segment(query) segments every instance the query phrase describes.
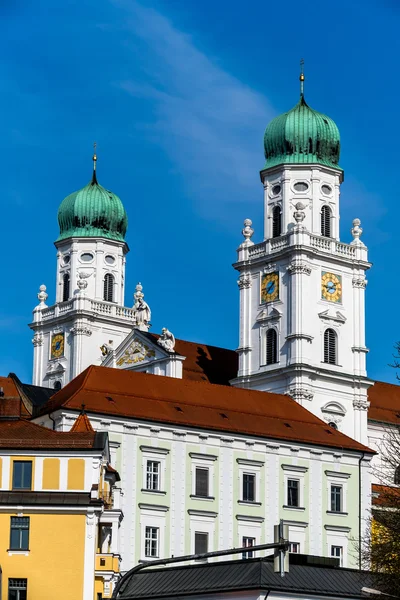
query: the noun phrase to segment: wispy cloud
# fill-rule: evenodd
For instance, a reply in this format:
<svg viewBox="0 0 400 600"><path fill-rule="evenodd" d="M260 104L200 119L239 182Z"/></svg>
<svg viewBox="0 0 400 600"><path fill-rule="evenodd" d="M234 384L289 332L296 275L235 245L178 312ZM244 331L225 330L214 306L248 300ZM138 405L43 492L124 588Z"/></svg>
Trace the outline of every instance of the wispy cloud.
<svg viewBox="0 0 400 600"><path fill-rule="evenodd" d="M142 63L143 81L124 80L117 84L128 93L151 104L154 119L147 131L147 135L160 145L176 167L180 170L193 198L210 208L210 203L259 200L257 172L262 165L262 136L264 127L274 114L267 99L218 65L218 61L202 52L190 36L180 30L166 17L153 9L145 7L136 2L125 3L115 1L117 5L127 12L125 23L131 37L132 60L137 62L139 56Z"/></svg>

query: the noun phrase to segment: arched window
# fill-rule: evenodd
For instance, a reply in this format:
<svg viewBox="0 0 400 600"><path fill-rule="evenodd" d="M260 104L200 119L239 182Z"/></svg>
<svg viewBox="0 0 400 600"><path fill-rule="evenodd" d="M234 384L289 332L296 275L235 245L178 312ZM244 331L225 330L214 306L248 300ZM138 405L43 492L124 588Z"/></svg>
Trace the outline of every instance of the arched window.
<svg viewBox="0 0 400 600"><path fill-rule="evenodd" d="M326 205L325 204L322 208L321 213L321 232L322 236L329 237L331 237L331 227L332 215L330 207Z"/></svg>
<svg viewBox="0 0 400 600"><path fill-rule="evenodd" d="M63 279L63 290L62 301L66 301L69 299L70 293L70 278L69 274L64 274Z"/></svg>
<svg viewBox="0 0 400 600"><path fill-rule="evenodd" d="M396 485L400 485L400 465L395 469L394 478L394 482Z"/></svg>
<svg viewBox="0 0 400 600"><path fill-rule="evenodd" d="M111 302L113 302L114 294L114 278L111 274L107 273L105 276L104 281L104 300Z"/></svg>
<svg viewBox="0 0 400 600"><path fill-rule="evenodd" d="M282 229L282 216L281 209L279 206L275 206L272 212L272 237L277 237L281 235Z"/></svg>
<svg viewBox="0 0 400 600"><path fill-rule="evenodd" d="M277 333L275 329L269 329L266 334L266 364L268 365L273 364L278 362L277 357Z"/></svg>
<svg viewBox="0 0 400 600"><path fill-rule="evenodd" d="M55 381L54 385L53 387L55 391L59 391L60 390L62 386L60 381Z"/></svg>
<svg viewBox="0 0 400 600"><path fill-rule="evenodd" d="M324 333L324 362L330 364L337 364L337 335L333 329L326 329Z"/></svg>

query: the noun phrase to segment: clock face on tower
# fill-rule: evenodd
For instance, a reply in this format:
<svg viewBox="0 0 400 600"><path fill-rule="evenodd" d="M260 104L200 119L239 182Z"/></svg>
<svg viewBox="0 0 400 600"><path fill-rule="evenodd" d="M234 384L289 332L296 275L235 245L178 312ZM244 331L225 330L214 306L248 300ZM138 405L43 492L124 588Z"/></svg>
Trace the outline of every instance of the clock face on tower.
<svg viewBox="0 0 400 600"><path fill-rule="evenodd" d="M279 272L273 272L266 274L262 275L261 284L261 302L264 303L270 302L279 299Z"/></svg>
<svg viewBox="0 0 400 600"><path fill-rule="evenodd" d="M52 336L51 345L51 358L58 358L64 355L64 334L56 334Z"/></svg>
<svg viewBox="0 0 400 600"><path fill-rule="evenodd" d="M336 275L332 273L323 271L321 278L321 295L323 299L336 303L341 302L342 296L342 279L340 275Z"/></svg>

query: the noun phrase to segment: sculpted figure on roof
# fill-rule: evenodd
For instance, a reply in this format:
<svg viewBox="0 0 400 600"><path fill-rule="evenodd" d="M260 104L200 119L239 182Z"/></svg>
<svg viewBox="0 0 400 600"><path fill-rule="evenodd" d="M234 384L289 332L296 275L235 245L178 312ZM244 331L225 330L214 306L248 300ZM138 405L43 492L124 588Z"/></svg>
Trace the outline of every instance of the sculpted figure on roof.
<svg viewBox="0 0 400 600"><path fill-rule="evenodd" d="M151 313L150 307L144 300L143 288L140 282L136 285L136 291L134 295L135 302L133 308L133 314L135 326L140 330L144 331L148 331L150 327Z"/></svg>
<svg viewBox="0 0 400 600"><path fill-rule="evenodd" d="M166 350L170 352L174 352L175 343L175 339L174 335L166 328L162 328L162 334L158 340L157 341L158 344Z"/></svg>

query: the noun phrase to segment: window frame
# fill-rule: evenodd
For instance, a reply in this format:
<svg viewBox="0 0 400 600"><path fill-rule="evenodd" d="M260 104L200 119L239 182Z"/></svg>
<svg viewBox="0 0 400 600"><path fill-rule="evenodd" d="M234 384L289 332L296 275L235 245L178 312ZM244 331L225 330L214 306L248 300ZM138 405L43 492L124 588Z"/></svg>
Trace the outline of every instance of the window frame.
<svg viewBox="0 0 400 600"><path fill-rule="evenodd" d="M27 588L28 582L27 578L18 578L14 577L12 578L8 578L8 600L12 599L11 598L10 591L16 591L17 593L15 596L15 600L26 600L27 598ZM24 582L25 582L25 587L23 588L19 586L15 585L11 586L10 582L17 582L15 581ZM23 595L19 592L25 592Z"/></svg>
<svg viewBox="0 0 400 600"><path fill-rule="evenodd" d="M21 491L28 490L32 490L33 476L33 461L31 460L13 460L12 465L12 484L11 486L13 491L16 490L23 490ZM30 483L28 488L28 486L24 486L22 485L19 487L15 485L15 469L17 464L29 464L30 466ZM23 475L21 475L21 485L23 481Z"/></svg>
<svg viewBox="0 0 400 600"><path fill-rule="evenodd" d="M298 508L301 506L300 501L300 481L298 478L292 477L288 477L286 481L286 487L287 501L286 506L290 508ZM290 498L291 496L290 491L291 489L296 490L296 496L297 502L292 504ZM296 484L296 486L290 486L291 482Z"/></svg>
<svg viewBox="0 0 400 600"><path fill-rule="evenodd" d="M334 484L330 483L330 512L335 513L343 513L343 485L335 483ZM340 506L338 511L337 506Z"/></svg>
<svg viewBox="0 0 400 600"><path fill-rule="evenodd" d="M305 478L308 471L308 467L300 465L280 464L284 474L285 502L283 508L287 510L304 511L305 509ZM289 505L288 482L291 480L298 481L298 506Z"/></svg>
<svg viewBox="0 0 400 600"><path fill-rule="evenodd" d="M208 552L209 544L209 532L205 531L195 531L194 534L194 554L203 554ZM196 541L198 541L200 537L201 535L203 540L205 539L206 541L206 550L204 551L199 551L196 547Z"/></svg>
<svg viewBox="0 0 400 600"><path fill-rule="evenodd" d="M194 469L194 495L198 498L210 498L210 472L208 466L202 466L196 465ZM200 482L198 479L198 474L202 472L207 474L206 480L207 494L199 493L199 489L204 482Z"/></svg>
<svg viewBox="0 0 400 600"><path fill-rule="evenodd" d="M161 491L161 460L155 460L151 458L146 458L146 467L145 490L152 492L157 492ZM157 465L156 471L153 469L149 469L149 464L153 465ZM151 482L151 486L149 488L149 481Z"/></svg>
<svg viewBox="0 0 400 600"><path fill-rule="evenodd" d="M300 550L301 546L300 542L289 542L289 546L288 551L290 553L298 554L301 553ZM296 550L292 549L296 547Z"/></svg>
<svg viewBox="0 0 400 600"><path fill-rule="evenodd" d="M256 537L244 536L242 536L242 546L245 548L252 548L252 547L257 545ZM254 550L248 550L242 553L242 559L245 560L256 557L255 556L255 554ZM251 539L251 543L247 543L250 541Z"/></svg>
<svg viewBox="0 0 400 600"><path fill-rule="evenodd" d="M333 471L325 470L326 479L327 493L326 499L327 505L327 513L329 514L347 516L347 504L348 482L349 477L350 478L351 474L345 472L337 471ZM332 486L341 487L341 512L332 511L331 496L331 490Z"/></svg>
<svg viewBox="0 0 400 600"><path fill-rule="evenodd" d="M339 545L331 544L330 547L330 554L331 558L338 558L340 562L339 563L340 567L343 567L343 561L344 547ZM334 549L337 550L339 550L339 556L334 553Z"/></svg>
<svg viewBox="0 0 400 600"><path fill-rule="evenodd" d="M203 501L215 501L214 490L215 466L218 456L210 454L205 454L193 452L189 452L189 456L191 459L191 498ZM196 469L198 468L208 470L208 496L199 496L196 492Z"/></svg>
<svg viewBox="0 0 400 600"><path fill-rule="evenodd" d="M160 557L160 527L149 525L145 525L144 532L144 556L147 558L151 558L155 559ZM155 548L155 554L151 553L152 551L152 544L155 540L156 545ZM155 531L156 533L156 537L148 536L148 530L150 534L150 530L152 530L151 533ZM147 552L148 548L150 548L150 553ZM150 546L147 545L150 544Z"/></svg>
<svg viewBox="0 0 400 600"><path fill-rule="evenodd" d="M30 525L30 517L24 516L10 516L10 534L9 551L17 551L29 552ZM13 545L13 532L18 531L19 533L18 545ZM25 546L23 543L23 537L22 532L27 531L26 542ZM27 523L24 527L22 524L22 519ZM16 521L19 521L19 525L18 527ZM14 520L14 525L12 524Z"/></svg>
<svg viewBox="0 0 400 600"><path fill-rule="evenodd" d="M248 503L255 503L257 496L257 488L256 473L247 471L244 471L241 478L242 484L242 501ZM249 492L251 487L252 489L250 494ZM252 483L249 485L250 480ZM246 491L246 487L248 488Z"/></svg>
<svg viewBox="0 0 400 600"><path fill-rule="evenodd" d="M142 487L141 491L146 494L152 494L165 495L167 492L163 488L167 483L166 473L167 461L170 450L167 448L142 445L140 446L142 462ZM159 481L159 489L157 490L147 489L147 465L149 461L158 462L160 463Z"/></svg>
<svg viewBox="0 0 400 600"><path fill-rule="evenodd" d="M253 460L242 458L237 458L236 461L238 465L239 477L239 493L238 504L255 505L261 506L261 491L262 483L261 476L264 465L264 461ZM254 475L254 500L252 501L244 499L244 475Z"/></svg>

